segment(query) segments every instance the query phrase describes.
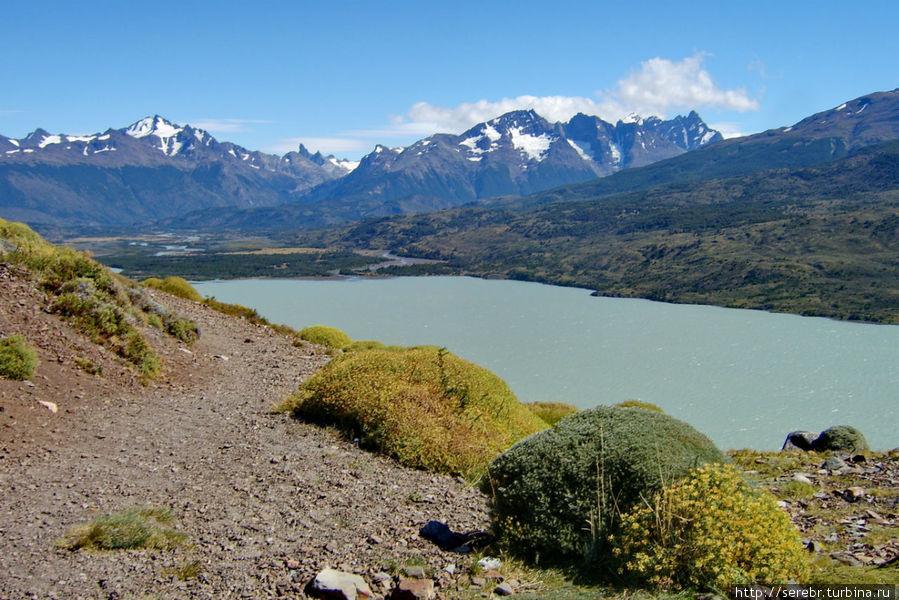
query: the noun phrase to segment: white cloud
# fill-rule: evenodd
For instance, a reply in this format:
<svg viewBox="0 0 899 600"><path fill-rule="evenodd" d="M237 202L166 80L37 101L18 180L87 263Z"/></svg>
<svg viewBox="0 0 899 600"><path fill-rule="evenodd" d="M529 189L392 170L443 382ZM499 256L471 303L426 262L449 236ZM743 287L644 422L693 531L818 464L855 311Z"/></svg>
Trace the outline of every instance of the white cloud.
<svg viewBox="0 0 899 600"><path fill-rule="evenodd" d="M708 123L709 127L720 132L725 139L728 139L738 137L742 137L751 134L744 131L742 126L740 123L728 122L716 122L714 123Z"/></svg>
<svg viewBox="0 0 899 600"><path fill-rule="evenodd" d="M579 96L545 96L541 97L526 95L494 101L481 100L452 107L443 107L424 102L415 103L405 116L394 121L393 132L408 132L442 131L458 133L476 124L513 110L531 108L550 121L565 121L579 112L599 116L605 120L614 122L632 113L648 116L671 117L675 112L706 108L740 111L758 110L759 102L749 97L745 89L720 89L702 63L708 55L702 52L697 53L678 62L657 57L641 62L639 70L618 81L613 90L597 92L594 98Z"/></svg>
<svg viewBox="0 0 899 600"><path fill-rule="evenodd" d="M760 109L758 101L750 97L744 88L721 89L704 66L708 53L697 52L692 56L677 61L656 57L642 62L637 70L618 81L612 89L598 92L592 97L578 96L539 96L525 95L493 101L484 99L448 107L422 102L415 103L405 114L392 116L388 125L378 128L340 132L337 137L317 138L292 138L281 141L269 151L294 150L301 141L311 150L326 153L357 153L370 149L378 142L390 145L404 143L436 133L459 133L475 125L513 110L532 109L551 122L566 121L579 112L598 116L612 123L634 113L645 117L653 115L668 119L679 112L708 109L743 112ZM724 137L734 137L740 135L736 124L722 124Z"/></svg>

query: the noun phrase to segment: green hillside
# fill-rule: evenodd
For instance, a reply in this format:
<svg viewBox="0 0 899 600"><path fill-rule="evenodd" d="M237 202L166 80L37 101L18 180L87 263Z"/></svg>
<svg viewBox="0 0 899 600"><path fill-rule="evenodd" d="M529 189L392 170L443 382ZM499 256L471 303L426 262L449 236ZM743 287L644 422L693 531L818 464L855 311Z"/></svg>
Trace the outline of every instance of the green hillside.
<svg viewBox="0 0 899 600"><path fill-rule="evenodd" d="M899 141L868 147L844 158L815 167L774 170L728 178L670 184L653 189L575 202L558 202L520 213L479 207L370 220L340 229L301 235L301 242L357 248L384 248L400 254L446 260L436 271L488 275L592 288L605 295L772 310L845 319L899 323Z"/></svg>

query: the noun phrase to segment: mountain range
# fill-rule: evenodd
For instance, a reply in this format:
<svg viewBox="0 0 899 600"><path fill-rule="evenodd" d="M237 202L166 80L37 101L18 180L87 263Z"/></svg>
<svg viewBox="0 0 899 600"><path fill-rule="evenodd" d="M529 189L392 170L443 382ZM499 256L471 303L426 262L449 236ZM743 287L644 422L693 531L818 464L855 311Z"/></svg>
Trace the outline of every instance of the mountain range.
<svg viewBox="0 0 899 600"><path fill-rule="evenodd" d="M801 168L839 159L865 146L899 138L899 90L865 95L791 125L744 137L724 140L720 133L709 128L695 112L666 121L635 116L610 124L595 116L577 115L566 123L551 123L531 110L514 111L473 127L459 135L435 134L404 148L377 147L357 163L310 153L303 147L282 157L249 150L228 142L219 142L204 130L176 125L156 115L126 127L92 135L64 135L38 130L19 140L0 136L0 217L28 222L38 228L141 227L154 226L208 230L287 230L337 224L376 217L449 208L474 203L519 211L551 203L601 198L665 185L741 175L776 168Z"/></svg>
<svg viewBox="0 0 899 600"><path fill-rule="evenodd" d="M5 218L25 221L38 226L132 226L156 222L201 227L241 215L241 211L287 205L286 214L311 214L303 225L348 221L370 216L449 207L494 196L527 194L568 183L584 181L686 152L722 139L720 133L710 129L695 112L670 120L633 117L612 125L596 117L577 115L567 123L550 123L532 111L515 111L478 125L460 135L436 134L399 150L379 145L358 163L310 153L303 147L282 157L249 150L228 142L219 142L207 132L187 125L179 126L159 116L145 118L125 128L89 135L51 134L39 128L21 140L0 136L0 210Z"/></svg>
<svg viewBox="0 0 899 600"><path fill-rule="evenodd" d="M0 136L0 209L4 217L40 225L125 225L148 222L210 207L253 207L283 203L324 182L345 175L354 165L307 151L304 147L280 157L248 150L229 142L219 142L206 131L188 126L178 126L159 116L144 118L124 129L109 129L101 134L85 135L51 134L39 128L20 140Z"/></svg>

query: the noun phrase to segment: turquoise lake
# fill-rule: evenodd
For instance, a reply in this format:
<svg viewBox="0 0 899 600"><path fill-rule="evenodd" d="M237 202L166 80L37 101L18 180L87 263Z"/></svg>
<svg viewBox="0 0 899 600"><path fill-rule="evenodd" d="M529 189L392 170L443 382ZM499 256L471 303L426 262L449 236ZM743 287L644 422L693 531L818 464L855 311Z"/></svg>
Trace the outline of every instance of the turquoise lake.
<svg viewBox="0 0 899 600"><path fill-rule="evenodd" d="M819 430L842 423L860 428L873 448L883 450L899 446L899 326L862 324L755 311L594 297L586 290L520 282L456 277L415 278L327 280L242 280L194 283L200 294L255 308L270 321L300 328L318 323L338 327L357 340L374 339L388 344L444 346L463 358L485 366L504 378L522 401L562 401L583 408L635 399L655 403L668 413L695 426L723 448L779 449L787 433L797 429Z"/></svg>

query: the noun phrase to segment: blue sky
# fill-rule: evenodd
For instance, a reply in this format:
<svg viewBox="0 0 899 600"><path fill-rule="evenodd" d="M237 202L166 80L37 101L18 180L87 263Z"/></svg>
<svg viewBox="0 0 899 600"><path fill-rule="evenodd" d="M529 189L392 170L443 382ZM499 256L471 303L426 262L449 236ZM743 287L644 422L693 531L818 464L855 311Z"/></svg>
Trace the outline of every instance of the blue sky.
<svg viewBox="0 0 899 600"><path fill-rule="evenodd" d="M853 5L844 1L643 1L471 2L373 1L313 2L83 1L0 0L0 26L4 47L0 70L0 134L20 138L39 126L53 133L91 133L127 125L155 113L180 124L189 123L253 150L283 153L303 142L309 148L355 159L378 144L404 145L438 131L458 132L514 108L530 107L554 121L581 110L612 121L631 112L669 117L696 109L708 123L734 136L792 124L808 115L865 94L899 87L899 1L875 0Z"/></svg>

